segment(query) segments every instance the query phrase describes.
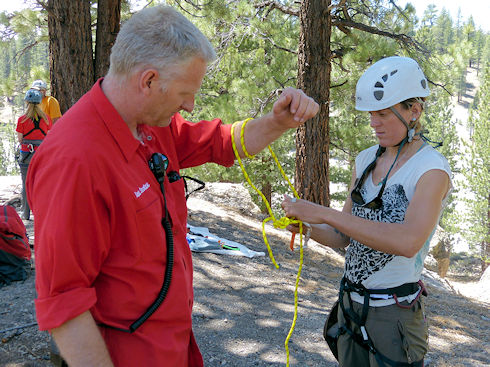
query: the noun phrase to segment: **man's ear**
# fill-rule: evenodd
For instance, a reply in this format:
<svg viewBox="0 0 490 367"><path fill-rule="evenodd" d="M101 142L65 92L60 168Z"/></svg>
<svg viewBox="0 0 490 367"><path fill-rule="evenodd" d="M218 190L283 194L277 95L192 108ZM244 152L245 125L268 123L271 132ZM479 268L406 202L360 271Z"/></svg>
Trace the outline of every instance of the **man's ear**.
<svg viewBox="0 0 490 367"><path fill-rule="evenodd" d="M139 87L145 94L149 93L152 87L154 87L154 82L158 79L159 75L157 70L155 69L144 69L140 74L139 83Z"/></svg>

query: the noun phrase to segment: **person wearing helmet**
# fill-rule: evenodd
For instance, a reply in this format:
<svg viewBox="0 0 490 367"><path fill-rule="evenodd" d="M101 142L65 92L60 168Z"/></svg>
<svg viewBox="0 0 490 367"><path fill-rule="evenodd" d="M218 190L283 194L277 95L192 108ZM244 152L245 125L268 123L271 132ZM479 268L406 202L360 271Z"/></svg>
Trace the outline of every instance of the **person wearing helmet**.
<svg viewBox="0 0 490 367"><path fill-rule="evenodd" d="M47 88L47 84L42 80L35 80L32 84L31 89L36 89L42 93L42 100L40 106L43 111L47 115L51 118L53 124L62 116L58 100L55 97L46 95Z"/></svg>
<svg viewBox="0 0 490 367"><path fill-rule="evenodd" d="M429 243L452 188L450 167L446 159L431 146L422 135L420 121L424 108L425 98L430 95L427 79L416 61L410 58L394 56L382 59L368 68L358 81L356 89L356 109L368 112L378 144L363 151L356 158L349 195L341 211L303 200L285 197L282 206L287 216L299 219L312 225L311 237L324 245L335 248L347 248L344 273L340 286L339 301L334 305L325 325L324 336L340 366L423 366L423 360L428 348L428 330L421 295L427 295L420 279L425 257L429 250ZM298 228L290 226L291 232L298 232Z"/></svg>
<svg viewBox="0 0 490 367"><path fill-rule="evenodd" d="M210 162L231 167L235 158L231 137L232 125L225 125L218 119L193 123L184 119L179 111L192 112L209 63L217 57L210 41L186 17L170 6L158 5L140 10L124 23L111 50L109 71L62 117L34 157L27 177L27 191L36 221L36 316L40 330L50 330L62 356L70 366L141 366L202 367L204 362L192 330L193 278L192 256L186 237L187 211L184 182L179 173L182 169ZM286 87L273 105L270 113L247 122L239 121L233 131L235 141L239 141L243 126L243 145L236 144L240 156L257 153L289 129L298 127L318 112L319 105L301 90Z"/></svg>
<svg viewBox="0 0 490 367"><path fill-rule="evenodd" d="M30 89L26 92L24 100L27 104L27 113L19 117L16 129L19 143L20 143L20 152L18 161L21 173L22 181L22 218L26 220L30 220L30 208L26 198L26 179L28 167L31 159L34 153L52 126L50 118L40 109L40 104L43 97L40 91L34 89Z"/></svg>

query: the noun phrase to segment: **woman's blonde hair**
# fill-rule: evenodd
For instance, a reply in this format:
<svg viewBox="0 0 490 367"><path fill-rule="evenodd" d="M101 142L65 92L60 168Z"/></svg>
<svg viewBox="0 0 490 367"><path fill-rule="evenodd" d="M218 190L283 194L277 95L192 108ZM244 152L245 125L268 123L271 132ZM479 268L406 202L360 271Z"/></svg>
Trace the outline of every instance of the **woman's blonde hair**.
<svg viewBox="0 0 490 367"><path fill-rule="evenodd" d="M47 124L49 124L49 122L47 117L45 113L41 109L39 104L31 103L27 103L27 110L23 120L20 122L23 123L29 119L34 120L44 119Z"/></svg>

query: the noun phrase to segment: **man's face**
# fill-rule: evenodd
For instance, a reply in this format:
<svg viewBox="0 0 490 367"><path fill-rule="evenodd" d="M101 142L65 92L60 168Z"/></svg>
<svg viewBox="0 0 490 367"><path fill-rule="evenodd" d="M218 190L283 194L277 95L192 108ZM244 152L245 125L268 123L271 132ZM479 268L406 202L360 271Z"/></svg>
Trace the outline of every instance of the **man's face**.
<svg viewBox="0 0 490 367"><path fill-rule="evenodd" d="M151 85L151 93L147 100L145 112L143 111L145 123L152 126L169 126L172 116L176 113L182 110L191 112L194 107L195 97L201 86L207 68L207 64L202 58L192 58L177 69L169 79L165 80L165 75L159 75L158 79Z"/></svg>

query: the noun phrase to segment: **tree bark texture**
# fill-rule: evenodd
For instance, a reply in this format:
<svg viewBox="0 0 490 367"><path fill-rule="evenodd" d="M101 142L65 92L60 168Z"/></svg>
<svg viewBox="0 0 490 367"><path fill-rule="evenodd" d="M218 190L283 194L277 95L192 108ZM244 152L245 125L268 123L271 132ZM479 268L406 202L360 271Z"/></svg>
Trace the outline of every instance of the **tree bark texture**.
<svg viewBox="0 0 490 367"><path fill-rule="evenodd" d="M72 106L81 96L89 90L94 81L94 74L90 6L90 0L48 0L48 25L50 41L49 45L50 63L51 94L59 101L62 113Z"/></svg>
<svg viewBox="0 0 490 367"><path fill-rule="evenodd" d="M270 182L268 181L266 177L263 177L261 189L261 191L264 196L270 205L272 204L272 186ZM265 203L261 203L261 212L264 214L268 215L269 213Z"/></svg>
<svg viewBox="0 0 490 367"><path fill-rule="evenodd" d="M329 179L329 96L331 65L330 58L331 15L328 9L332 0L302 0L300 10L300 37L298 59L299 70L297 86L314 99L321 106L318 114L297 130L296 137L296 163L295 182L296 188L302 198L327 206L330 206Z"/></svg>
<svg viewBox="0 0 490 367"><path fill-rule="evenodd" d="M97 17L97 21L96 40L94 66L95 74L94 80L96 80L106 74L109 68L110 62L110 55L111 49L115 41L120 28L121 0L98 0Z"/></svg>

